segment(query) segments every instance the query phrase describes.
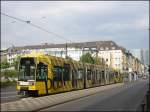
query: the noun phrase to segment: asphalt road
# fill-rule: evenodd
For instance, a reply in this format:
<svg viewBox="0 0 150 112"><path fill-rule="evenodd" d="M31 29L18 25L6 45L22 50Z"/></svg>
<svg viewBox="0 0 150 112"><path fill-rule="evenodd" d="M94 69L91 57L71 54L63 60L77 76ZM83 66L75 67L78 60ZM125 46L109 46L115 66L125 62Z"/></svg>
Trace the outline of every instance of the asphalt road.
<svg viewBox="0 0 150 112"><path fill-rule="evenodd" d="M7 86L9 87L1 88L1 103L4 103L12 101L18 100L21 98L17 95L16 86Z"/></svg>
<svg viewBox="0 0 150 112"><path fill-rule="evenodd" d="M47 108L46 108L40 111L43 111L80 111L133 111L140 110L140 105L143 100L148 89L148 80L146 79L147 80L142 80L130 83L125 83L125 85L111 89L100 92L93 95L89 96L79 99L62 104Z"/></svg>

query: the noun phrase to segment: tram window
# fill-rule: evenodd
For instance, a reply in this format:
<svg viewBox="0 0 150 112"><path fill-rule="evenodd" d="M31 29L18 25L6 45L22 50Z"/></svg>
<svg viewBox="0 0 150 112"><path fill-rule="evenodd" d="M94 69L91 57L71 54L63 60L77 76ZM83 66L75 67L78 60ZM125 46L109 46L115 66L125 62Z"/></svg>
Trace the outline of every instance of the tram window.
<svg viewBox="0 0 150 112"><path fill-rule="evenodd" d="M114 75L111 71L111 78L115 77L114 76Z"/></svg>
<svg viewBox="0 0 150 112"><path fill-rule="evenodd" d="M116 71L115 73L115 77L118 77L118 73Z"/></svg>
<svg viewBox="0 0 150 112"><path fill-rule="evenodd" d="M54 66L53 70L54 76L54 80L57 81L61 81L62 79L62 67L56 66Z"/></svg>
<svg viewBox="0 0 150 112"><path fill-rule="evenodd" d="M98 71L97 78L99 81L100 77L100 71Z"/></svg>
<svg viewBox="0 0 150 112"><path fill-rule="evenodd" d="M99 79L101 79L101 71L99 71Z"/></svg>
<svg viewBox="0 0 150 112"><path fill-rule="evenodd" d="M109 79L111 79L112 75L111 71L110 73L109 71Z"/></svg>
<svg viewBox="0 0 150 112"><path fill-rule="evenodd" d="M63 80L65 81L69 81L70 79L70 65L68 64L64 64L63 71Z"/></svg>
<svg viewBox="0 0 150 112"><path fill-rule="evenodd" d="M105 77L107 80L108 76L108 72L106 71Z"/></svg>
<svg viewBox="0 0 150 112"><path fill-rule="evenodd" d="M87 80L91 80L91 70L87 70Z"/></svg>
<svg viewBox="0 0 150 112"><path fill-rule="evenodd" d="M47 66L44 64L40 62L37 67L38 68L37 71L37 80L46 80L48 69L47 71Z"/></svg>
<svg viewBox="0 0 150 112"><path fill-rule="evenodd" d="M96 78L98 81L99 77L99 70L97 70L97 76Z"/></svg>
<svg viewBox="0 0 150 112"><path fill-rule="evenodd" d="M102 71L102 79L106 78L104 76L104 71Z"/></svg>
<svg viewBox="0 0 150 112"><path fill-rule="evenodd" d="M20 60L19 69L18 80L25 80L23 81L30 80L35 80L35 59L33 58L21 58Z"/></svg>
<svg viewBox="0 0 150 112"><path fill-rule="evenodd" d="M96 70L96 81L98 78L98 70Z"/></svg>
<svg viewBox="0 0 150 112"><path fill-rule="evenodd" d="M77 78L78 79L82 79L83 77L83 69L78 69Z"/></svg>
<svg viewBox="0 0 150 112"><path fill-rule="evenodd" d="M95 84L95 79L96 75L94 70L92 73L92 79L94 82Z"/></svg>

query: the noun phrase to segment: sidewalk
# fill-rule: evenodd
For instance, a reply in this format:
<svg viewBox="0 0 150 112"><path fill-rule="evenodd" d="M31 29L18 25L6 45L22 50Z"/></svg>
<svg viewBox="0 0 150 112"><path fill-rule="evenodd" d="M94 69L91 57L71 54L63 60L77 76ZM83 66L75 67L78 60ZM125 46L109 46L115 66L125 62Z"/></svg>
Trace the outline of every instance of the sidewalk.
<svg viewBox="0 0 150 112"><path fill-rule="evenodd" d="M94 94L101 91L113 88L118 87L123 85L123 83L117 83L119 84L115 84L104 86L92 88L81 90L68 92L52 95L40 97L34 98L29 98L31 97L23 99L22 99L18 101L5 103L3 104L1 104L1 111L36 111L41 109L63 103L73 100L84 97L90 95Z"/></svg>

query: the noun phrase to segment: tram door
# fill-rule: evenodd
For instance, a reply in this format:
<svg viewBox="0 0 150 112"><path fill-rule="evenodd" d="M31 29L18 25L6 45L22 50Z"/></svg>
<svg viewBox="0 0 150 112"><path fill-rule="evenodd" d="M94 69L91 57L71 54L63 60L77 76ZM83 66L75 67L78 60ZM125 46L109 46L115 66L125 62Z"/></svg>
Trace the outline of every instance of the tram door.
<svg viewBox="0 0 150 112"><path fill-rule="evenodd" d="M72 70L72 85L74 89L77 88L77 80L76 76L77 72L76 70Z"/></svg>
<svg viewBox="0 0 150 112"><path fill-rule="evenodd" d="M105 83L105 71L102 71L101 78L101 85L104 85Z"/></svg>
<svg viewBox="0 0 150 112"><path fill-rule="evenodd" d="M96 71L95 69L92 73L92 83L94 87L96 84Z"/></svg>
<svg viewBox="0 0 150 112"><path fill-rule="evenodd" d="M46 94L48 94L48 81L47 83L48 79L48 68L46 64L45 66L45 64L40 62L37 67L38 67L38 71L36 72L38 72L37 77L37 81L43 81L45 85Z"/></svg>
<svg viewBox="0 0 150 112"><path fill-rule="evenodd" d="M86 79L87 73L86 68L84 68L84 72L83 76L84 82L84 89L86 89Z"/></svg>

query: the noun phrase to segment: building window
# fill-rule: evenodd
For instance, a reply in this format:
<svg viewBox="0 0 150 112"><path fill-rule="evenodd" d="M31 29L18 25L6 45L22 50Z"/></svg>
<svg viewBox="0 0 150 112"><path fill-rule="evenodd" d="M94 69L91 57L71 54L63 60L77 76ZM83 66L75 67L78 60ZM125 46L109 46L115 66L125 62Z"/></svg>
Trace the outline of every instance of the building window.
<svg viewBox="0 0 150 112"><path fill-rule="evenodd" d="M115 48L116 47L112 47L113 51Z"/></svg>
<svg viewBox="0 0 150 112"><path fill-rule="evenodd" d="M106 63L108 61L107 57L106 59Z"/></svg>
<svg viewBox="0 0 150 112"><path fill-rule="evenodd" d="M104 48L107 50L109 50L109 48L107 47Z"/></svg>

